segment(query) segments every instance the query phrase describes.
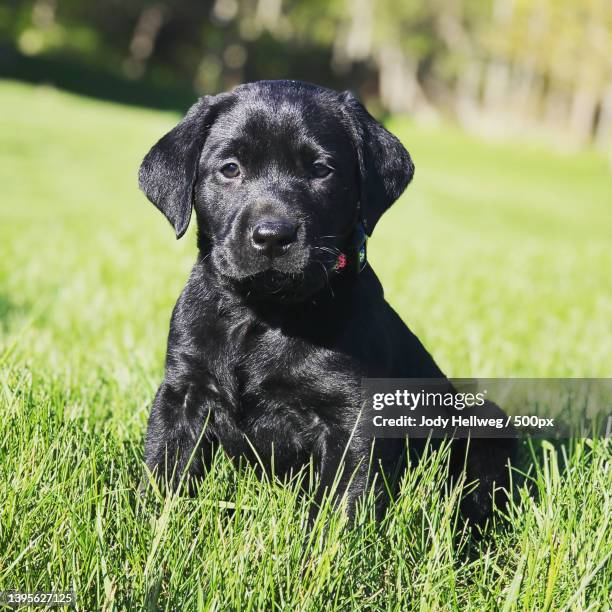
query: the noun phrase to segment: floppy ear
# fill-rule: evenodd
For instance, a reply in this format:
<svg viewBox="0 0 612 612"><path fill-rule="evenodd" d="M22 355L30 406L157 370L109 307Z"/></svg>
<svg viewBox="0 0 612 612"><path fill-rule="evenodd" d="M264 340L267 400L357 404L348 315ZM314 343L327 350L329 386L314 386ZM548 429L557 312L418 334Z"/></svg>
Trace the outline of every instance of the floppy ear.
<svg viewBox="0 0 612 612"><path fill-rule="evenodd" d="M191 215L193 202L193 189L197 176L198 163L207 130L212 120L213 96L203 96L190 108L182 121L155 144L144 158L139 171L139 186L149 200L163 213L174 228L178 239L187 231Z"/></svg>
<svg viewBox="0 0 612 612"><path fill-rule="evenodd" d="M370 236L376 224L382 215L402 193L411 180L415 169L410 155L397 138L372 117L359 101L349 92L344 92L341 96L344 111L350 123L357 150L361 180L361 215L367 234Z"/></svg>

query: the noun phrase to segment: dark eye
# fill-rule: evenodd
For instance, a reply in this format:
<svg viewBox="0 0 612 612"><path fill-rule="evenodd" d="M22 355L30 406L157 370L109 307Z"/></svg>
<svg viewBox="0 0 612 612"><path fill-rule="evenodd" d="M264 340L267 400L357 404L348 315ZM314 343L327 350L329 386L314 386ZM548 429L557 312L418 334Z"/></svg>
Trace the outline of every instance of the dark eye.
<svg viewBox="0 0 612 612"><path fill-rule="evenodd" d="M220 170L223 175L227 178L235 178L240 175L240 170L239 166L235 163L228 163L223 166Z"/></svg>
<svg viewBox="0 0 612 612"><path fill-rule="evenodd" d="M317 162L312 165L311 176L314 178L324 178L328 176L332 172L332 168L321 162Z"/></svg>

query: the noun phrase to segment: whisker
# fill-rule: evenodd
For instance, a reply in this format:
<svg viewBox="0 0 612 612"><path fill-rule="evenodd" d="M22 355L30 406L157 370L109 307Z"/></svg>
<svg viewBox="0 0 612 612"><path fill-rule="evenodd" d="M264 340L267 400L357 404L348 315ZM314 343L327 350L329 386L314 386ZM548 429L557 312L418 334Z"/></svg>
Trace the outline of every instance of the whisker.
<svg viewBox="0 0 612 612"><path fill-rule="evenodd" d="M332 287L330 282L329 275L328 271L326 267L322 262L318 262L321 266L323 269L325 277L325 283L328 288L329 288L332 298L335 299L335 295Z"/></svg>
<svg viewBox="0 0 612 612"><path fill-rule="evenodd" d="M314 249L329 253L335 255L339 255L342 253L341 252L338 248L334 247L319 246L315 246Z"/></svg>

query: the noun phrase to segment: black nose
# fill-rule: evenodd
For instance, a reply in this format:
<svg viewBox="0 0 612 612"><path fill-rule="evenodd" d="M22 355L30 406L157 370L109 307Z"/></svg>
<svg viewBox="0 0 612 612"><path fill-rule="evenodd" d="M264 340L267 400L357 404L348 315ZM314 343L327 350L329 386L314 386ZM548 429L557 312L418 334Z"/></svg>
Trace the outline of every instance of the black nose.
<svg viewBox="0 0 612 612"><path fill-rule="evenodd" d="M285 253L296 239L297 235L298 224L287 220L267 220L258 223L253 230L252 237L254 248L258 251L269 256L277 256Z"/></svg>

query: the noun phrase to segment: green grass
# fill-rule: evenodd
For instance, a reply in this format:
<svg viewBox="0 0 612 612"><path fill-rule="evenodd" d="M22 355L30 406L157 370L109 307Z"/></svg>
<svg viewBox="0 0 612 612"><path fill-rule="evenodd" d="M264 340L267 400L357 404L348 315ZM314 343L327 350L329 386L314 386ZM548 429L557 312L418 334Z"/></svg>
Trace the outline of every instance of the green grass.
<svg viewBox="0 0 612 612"><path fill-rule="evenodd" d="M140 501L135 490L141 471L142 441L149 405L161 377L169 316L195 255L193 227L186 238L177 243L169 226L136 189L136 171L144 152L176 119L175 115L113 105L5 81L0 84L0 590L75 589L82 609L331 609L608 609L612 595L611 532L612 479L609 442L577 439L559 447L538 441L524 448L505 525L499 516L480 543L456 526L457 496L442 496L445 457L435 453L408 473L398 502L380 526L369 520L367 503L358 529L347 526L341 513L328 512L310 533L305 528L307 506L294 487L258 481L250 470L237 473L220 454L195 499L151 497ZM530 145L483 143L446 127L423 128L398 119L391 124L413 153L417 168L415 182L381 224L370 244L370 257L391 302L451 376L612 376L612 264L612 181L604 162L589 152L564 157ZM528 472L529 489L518 484L520 469Z"/></svg>

